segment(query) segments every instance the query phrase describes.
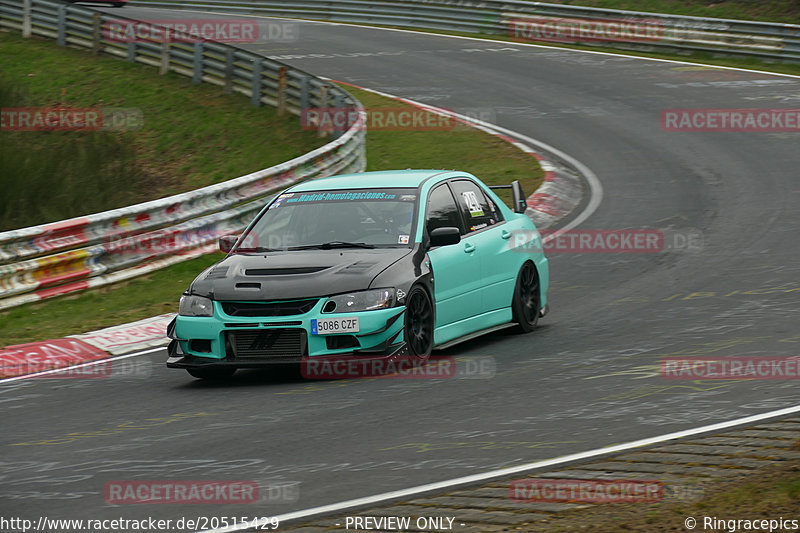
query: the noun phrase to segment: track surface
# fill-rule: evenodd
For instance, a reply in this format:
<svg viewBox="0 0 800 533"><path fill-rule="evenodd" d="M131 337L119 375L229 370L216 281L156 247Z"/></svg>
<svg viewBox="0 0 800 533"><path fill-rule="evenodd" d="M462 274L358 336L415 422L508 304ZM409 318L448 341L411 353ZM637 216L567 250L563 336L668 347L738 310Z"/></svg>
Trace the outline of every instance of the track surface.
<svg viewBox="0 0 800 533"><path fill-rule="evenodd" d="M661 109L689 107L740 108L800 107L800 79L562 50L464 40L338 25L301 23L298 43L257 43L249 47L318 74L457 110L493 111L498 124L561 148L591 168L604 184L604 201L583 228L666 228L700 230L704 239L703 251L650 254L551 254L551 313L533 335L494 334L447 351L464 365L473 357L494 359L497 374L487 379L304 382L288 374L244 372L231 384L209 385L164 367L164 352L117 363L119 372L102 379L34 379L0 385L1 412L0 515L82 518L214 516L258 516L296 510L718 422L800 403L800 387L793 381L695 382L662 380L657 362L664 356L800 356L797 315L800 310L800 194L798 134L752 133L666 133L658 126ZM105 481L128 480L254 480L260 484L297 483L282 501L253 506L108 505L102 496ZM123 15L136 18L220 17L128 7Z"/></svg>

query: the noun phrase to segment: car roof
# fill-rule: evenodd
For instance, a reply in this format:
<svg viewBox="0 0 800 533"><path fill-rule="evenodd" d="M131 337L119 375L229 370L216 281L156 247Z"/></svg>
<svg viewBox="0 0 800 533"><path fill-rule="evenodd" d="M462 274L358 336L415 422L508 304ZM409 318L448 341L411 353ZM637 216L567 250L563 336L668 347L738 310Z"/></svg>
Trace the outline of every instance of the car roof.
<svg viewBox="0 0 800 533"><path fill-rule="evenodd" d="M317 190L357 189L368 188L417 188L424 182L430 178L435 177L437 182L443 179L455 176L472 176L467 173L448 170L420 169L408 170L375 171L360 173L346 174L315 179L304 182L290 188L291 192L303 192Z"/></svg>

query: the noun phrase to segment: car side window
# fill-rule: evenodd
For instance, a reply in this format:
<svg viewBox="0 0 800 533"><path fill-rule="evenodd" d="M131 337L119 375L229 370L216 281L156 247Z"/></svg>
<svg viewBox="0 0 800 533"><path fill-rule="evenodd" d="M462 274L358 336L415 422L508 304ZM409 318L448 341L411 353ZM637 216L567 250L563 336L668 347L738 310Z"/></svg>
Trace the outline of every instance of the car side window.
<svg viewBox="0 0 800 533"><path fill-rule="evenodd" d="M491 204L478 185L471 180L463 179L452 181L451 184L452 188L458 202L464 223L468 233L479 230L497 223L503 219L499 215L497 207Z"/></svg>
<svg viewBox="0 0 800 533"><path fill-rule="evenodd" d="M428 198L426 213L426 228L429 234L434 229L441 227L457 227L463 235L464 231L459 210L451 193L449 188L446 184L442 184L433 189Z"/></svg>
<svg viewBox="0 0 800 533"><path fill-rule="evenodd" d="M483 192L489 206L491 215L490 215L494 223L504 222L503 216L500 210L492 199L487 195L486 195L484 191L480 191Z"/></svg>

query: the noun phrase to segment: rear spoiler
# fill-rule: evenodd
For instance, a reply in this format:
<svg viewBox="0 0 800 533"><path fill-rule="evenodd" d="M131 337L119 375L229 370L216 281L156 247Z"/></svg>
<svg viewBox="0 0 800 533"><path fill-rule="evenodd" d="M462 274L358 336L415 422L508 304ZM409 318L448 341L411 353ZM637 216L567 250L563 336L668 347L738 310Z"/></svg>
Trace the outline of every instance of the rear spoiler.
<svg viewBox="0 0 800 533"><path fill-rule="evenodd" d="M518 180L514 180L510 185L499 185L489 186L490 189L512 189L513 205L513 211L517 213L524 213L527 208L526 197Z"/></svg>

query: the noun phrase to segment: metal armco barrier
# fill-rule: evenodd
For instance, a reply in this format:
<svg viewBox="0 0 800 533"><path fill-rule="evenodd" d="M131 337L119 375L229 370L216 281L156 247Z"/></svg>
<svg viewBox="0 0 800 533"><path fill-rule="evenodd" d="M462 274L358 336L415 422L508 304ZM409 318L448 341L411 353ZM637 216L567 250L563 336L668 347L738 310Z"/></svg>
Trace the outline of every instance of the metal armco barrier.
<svg viewBox="0 0 800 533"><path fill-rule="evenodd" d="M55 39L59 44L75 46L149 65L191 77L195 83L205 82L221 86L227 92L237 92L249 97L255 106L267 105L297 115L306 107L346 106L360 111L360 120L332 141L313 151L281 164L204 188L132 206L57 222L0 233L0 310L49 297L69 293L126 279L211 251L220 235L240 232L276 191L296 182L339 173L364 171L366 161L363 106L346 91L308 73L237 47L209 41L189 43L137 42L120 43L107 40L101 28L109 21L130 20L63 3L44 0L0 0L0 29Z"/></svg>
<svg viewBox="0 0 800 533"><path fill-rule="evenodd" d="M131 5L178 9L211 10L223 13L243 13L342 22L373 24L503 35L526 41L581 43L624 49L648 51L701 51L724 54L734 54L787 62L800 62L800 25L660 14L516 0L297 0L132 0ZM639 34L632 34L632 27L641 30Z"/></svg>

